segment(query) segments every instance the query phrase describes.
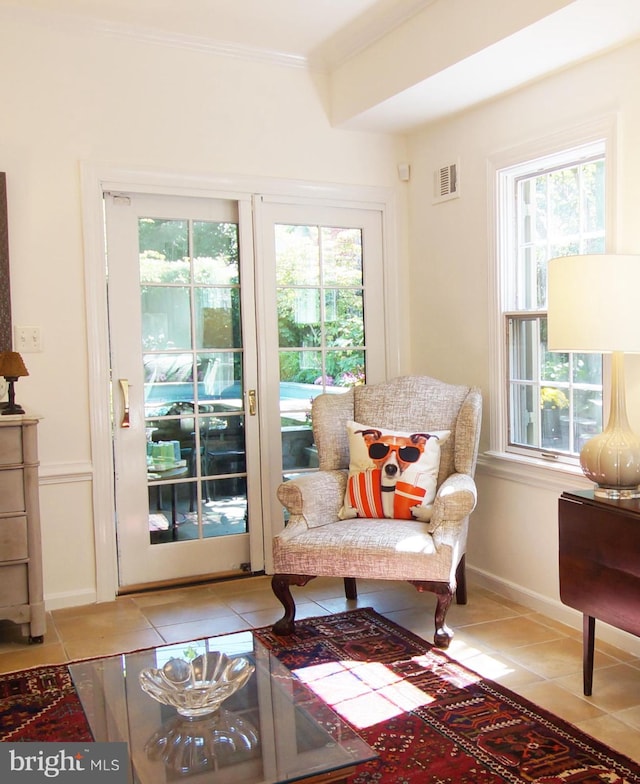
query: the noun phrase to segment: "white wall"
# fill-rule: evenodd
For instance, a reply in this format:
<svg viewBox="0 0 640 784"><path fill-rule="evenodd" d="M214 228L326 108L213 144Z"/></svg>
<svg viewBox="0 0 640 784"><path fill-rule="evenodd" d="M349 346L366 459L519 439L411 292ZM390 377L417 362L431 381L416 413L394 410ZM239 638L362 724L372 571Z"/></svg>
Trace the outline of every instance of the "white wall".
<svg viewBox="0 0 640 784"><path fill-rule="evenodd" d="M490 331L490 267L493 263L489 204L488 169L491 158L509 149L614 114L618 132L614 230L615 250L625 253L640 253L640 144L640 94L637 88L637 75L640 70L640 43L635 43L443 122L411 133L407 145L412 174L410 190L411 325L412 371L430 373L450 381L480 385L484 394L485 412L481 452L489 448L491 404ZM558 575L557 498L563 488L585 484L566 475L558 477L548 470L533 472L529 483L523 483L499 461L484 457L478 473L479 503L471 523L468 564L482 580L560 618L577 623L579 619L559 604ZM433 172L438 166L460 159L461 198L433 206ZM640 384L637 361L628 363L628 400L633 426L640 430ZM628 648L638 642L623 636Z"/></svg>
<svg viewBox="0 0 640 784"><path fill-rule="evenodd" d="M299 68L219 56L211 52L144 42L128 37L43 22L5 10L0 13L0 93L0 171L7 172L13 323L41 327L43 352L23 355L31 375L16 386L16 400L44 417L40 427L41 497L44 549L45 596L48 607L94 601L96 588L91 483L93 470L89 428L88 351L85 313L80 162L208 176L228 174L374 186L398 186L396 162L405 158L404 144L388 135L356 133L331 129L317 87L323 80Z"/></svg>

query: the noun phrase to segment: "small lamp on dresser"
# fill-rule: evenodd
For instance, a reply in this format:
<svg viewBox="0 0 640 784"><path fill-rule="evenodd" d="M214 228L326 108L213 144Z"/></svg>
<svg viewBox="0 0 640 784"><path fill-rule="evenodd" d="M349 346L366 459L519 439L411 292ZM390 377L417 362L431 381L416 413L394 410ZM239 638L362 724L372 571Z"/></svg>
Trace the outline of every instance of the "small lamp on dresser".
<svg viewBox="0 0 640 784"><path fill-rule="evenodd" d="M14 385L20 377L28 376L29 373L23 361L21 355L17 352L7 351L0 354L0 376L3 376L8 384L8 402L4 404L0 404L2 406L1 415L23 414L25 413L23 408L15 402L15 394Z"/></svg>

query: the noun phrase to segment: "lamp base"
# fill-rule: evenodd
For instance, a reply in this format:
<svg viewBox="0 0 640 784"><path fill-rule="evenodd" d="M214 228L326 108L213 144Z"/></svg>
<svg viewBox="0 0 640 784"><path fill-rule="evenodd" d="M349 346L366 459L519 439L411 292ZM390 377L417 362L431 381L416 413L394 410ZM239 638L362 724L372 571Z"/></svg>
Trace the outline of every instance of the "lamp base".
<svg viewBox="0 0 640 784"><path fill-rule="evenodd" d="M17 380L17 377L4 376L8 384L8 400L0 412L1 415L9 415L24 414L25 412L21 406L15 402L15 394L14 385Z"/></svg>
<svg viewBox="0 0 640 784"><path fill-rule="evenodd" d="M584 475L596 484L595 495L614 500L640 498L640 439L630 428L626 412L624 381L623 356L621 352L613 352L612 359L611 408L608 424L603 432L591 438L583 447L580 453L580 462Z"/></svg>
<svg viewBox="0 0 640 784"><path fill-rule="evenodd" d="M0 415L11 415L24 414L25 410L21 406L16 404L10 405L7 404L0 412Z"/></svg>
<svg viewBox="0 0 640 784"><path fill-rule="evenodd" d="M594 494L596 497L605 498L611 500L624 500L640 498L640 485L636 488L612 488L596 485L594 489Z"/></svg>

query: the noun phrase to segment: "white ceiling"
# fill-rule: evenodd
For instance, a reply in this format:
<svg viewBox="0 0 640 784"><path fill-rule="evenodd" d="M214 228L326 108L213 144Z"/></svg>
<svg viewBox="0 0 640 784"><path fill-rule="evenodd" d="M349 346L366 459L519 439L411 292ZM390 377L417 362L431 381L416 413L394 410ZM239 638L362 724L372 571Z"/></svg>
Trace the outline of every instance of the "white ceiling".
<svg viewBox="0 0 640 784"><path fill-rule="evenodd" d="M484 101L572 64L640 37L640 0L502 0L0 0L0 12L32 16L40 21L89 26L161 40L179 39L239 56L267 56L292 65L320 68L331 73L332 121L339 125L369 130L401 132ZM492 39L495 30L503 32Z"/></svg>

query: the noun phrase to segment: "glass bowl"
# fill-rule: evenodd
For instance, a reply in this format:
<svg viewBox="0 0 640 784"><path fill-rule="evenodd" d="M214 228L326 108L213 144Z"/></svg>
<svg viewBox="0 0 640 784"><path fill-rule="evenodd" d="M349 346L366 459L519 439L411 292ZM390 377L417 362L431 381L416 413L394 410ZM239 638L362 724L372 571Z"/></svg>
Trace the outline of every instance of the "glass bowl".
<svg viewBox="0 0 640 784"><path fill-rule="evenodd" d="M181 776L192 775L209 771L217 771L254 758L260 745L259 735L255 727L245 718L222 708L210 716L189 719L176 715L164 723L161 728L150 737L145 746L146 757L153 762L159 761L163 763L166 769Z"/></svg>
<svg viewBox="0 0 640 784"><path fill-rule="evenodd" d="M215 712L224 701L246 684L255 669L253 664L245 657L229 657L221 652L209 652L189 660L181 658L171 658L161 669L147 668L140 672L139 679L142 690L161 703L173 706L182 717L193 718L206 715Z"/></svg>

